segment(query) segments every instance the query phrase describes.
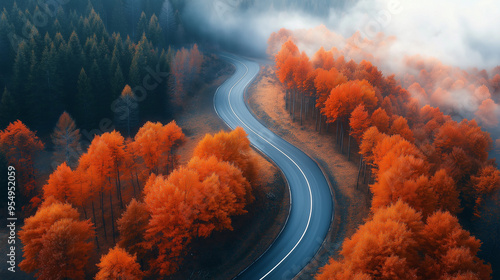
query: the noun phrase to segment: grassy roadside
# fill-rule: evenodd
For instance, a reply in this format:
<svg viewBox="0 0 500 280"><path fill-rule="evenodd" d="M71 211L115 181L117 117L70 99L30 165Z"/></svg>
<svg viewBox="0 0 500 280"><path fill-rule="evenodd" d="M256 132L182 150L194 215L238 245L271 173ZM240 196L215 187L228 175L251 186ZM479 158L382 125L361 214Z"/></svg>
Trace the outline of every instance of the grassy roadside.
<svg viewBox="0 0 500 280"><path fill-rule="evenodd" d="M345 237L351 236L369 214L369 191L367 185L362 185L356 190L357 164L358 157L352 157L351 161L347 161L347 156L339 153L331 132L320 134L314 130L314 119L310 117L304 121L304 125L300 126L299 121L293 122L290 116L285 109L284 92L276 78L271 64L262 67L260 74L249 90L247 96L249 107L255 116L263 123L274 132L292 144L304 151L316 161L326 174L330 182L335 201L335 217L323 246L312 261L301 272L296 279L311 279L313 275L317 273L318 269L327 263L330 256L336 255Z"/></svg>

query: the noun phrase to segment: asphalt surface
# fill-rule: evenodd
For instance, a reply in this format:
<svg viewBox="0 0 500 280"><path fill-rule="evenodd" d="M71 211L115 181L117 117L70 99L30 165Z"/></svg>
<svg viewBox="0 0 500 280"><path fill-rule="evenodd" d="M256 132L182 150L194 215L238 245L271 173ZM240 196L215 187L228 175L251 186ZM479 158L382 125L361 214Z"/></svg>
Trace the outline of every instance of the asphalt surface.
<svg viewBox="0 0 500 280"><path fill-rule="evenodd" d="M239 126L243 127L247 133L252 145L265 154L281 169L285 176L290 188L291 207L288 219L279 236L263 255L258 258L255 262L239 274L235 279L291 279L303 269L316 254L327 234L332 220L333 212L332 196L327 182L321 170L316 163L304 153L272 132L263 125L250 113L244 100L245 90L257 75L260 68L258 63L232 54L220 54L221 58L226 60L235 66L236 72L218 88L214 98L214 107L219 116L233 129Z"/></svg>

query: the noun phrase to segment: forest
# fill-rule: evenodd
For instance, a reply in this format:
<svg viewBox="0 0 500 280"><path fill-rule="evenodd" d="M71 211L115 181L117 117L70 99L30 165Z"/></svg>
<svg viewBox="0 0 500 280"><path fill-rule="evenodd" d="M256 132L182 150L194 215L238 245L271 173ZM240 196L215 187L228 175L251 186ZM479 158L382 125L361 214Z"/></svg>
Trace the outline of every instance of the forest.
<svg viewBox="0 0 500 280"><path fill-rule="evenodd" d="M498 211L500 187L500 173L494 159L487 158L493 142L489 134L482 129L475 120L456 121L436 107L421 104L396 80L394 75L386 76L369 61L346 60L343 54L335 48L327 51L322 47L310 59L305 52L300 50L285 30L270 37L270 48L282 45L275 53L276 74L286 91L286 105L291 118L300 123L307 117L315 119L315 127L318 132L330 128L340 153L345 153L349 161L352 149L359 150L359 158L351 159L359 163L356 187L362 187L362 183L367 183L372 197L370 218L352 236L345 239L338 258L334 258L316 275L316 279L491 279L492 266L477 256L481 248L483 257L495 262L499 253L495 240L499 231L493 229L498 223ZM462 227L461 222L488 240L483 243Z"/></svg>
<svg viewBox="0 0 500 280"><path fill-rule="evenodd" d="M339 231L343 240L334 245L320 242L323 251L300 267L313 266L314 272L299 279L392 279L467 280L499 278L500 266L500 172L497 163L500 157L500 66L477 68L453 65L449 61L418 54L396 53L399 38L381 32L367 39L358 31L346 37L322 25L309 29L286 29L248 33L244 30L262 27L255 22L268 20L271 29L289 12L300 21L332 21L333 9L338 16L366 1L230 1L222 15L203 10L210 4L196 0L2 0L0 14L0 171L15 169L16 178L0 176L0 184L6 186L15 180L16 190L0 194L1 219L8 219L9 211L17 210L17 267L27 279L180 279L191 273L190 279L210 279L209 273L197 275L188 264L200 250L194 250L216 234L232 232L255 215L273 207L285 212L293 205L290 197L276 198L275 181L265 182L262 161L275 161L253 144L249 126L231 129L196 120L207 129L197 141L192 126L177 121L185 114L196 115L194 102L211 108L223 81L239 71L219 54L228 51L256 61L263 71L268 64L284 94L285 120L315 130L308 137L327 135L343 165L355 165L356 175L351 187L367 196L368 213L352 234ZM282 232L264 236L261 223L256 225L252 236L232 236L234 244L273 244ZM274 224L284 229L289 218L268 213ZM243 17L253 18L243 27L235 27ZM284 190L289 179L278 171ZM237 257L238 267L253 262ZM267 14L276 12L277 18L271 22ZM265 46L259 42L264 35L269 38ZM328 261L319 258L326 250Z"/></svg>
<svg viewBox="0 0 500 280"><path fill-rule="evenodd" d="M65 1L54 7L34 1L3 1L0 22L1 55L0 84L2 91L0 106L0 154L2 170L15 165L17 176L16 206L24 220L19 236L23 249L19 268L39 279L154 279L176 273L192 241L210 236L213 231L232 230L232 217L247 213L246 206L254 201L251 182L255 180L257 165L249 153L250 145L243 129L207 135L198 144L190 161L181 166L176 150L186 142L184 133L173 119L203 83L215 77L217 64L212 56L205 56L197 45L179 36L172 38L170 34L182 34L168 29L169 25L183 27L175 22L174 7L169 6L168 25L155 13L161 10L162 1L143 1L132 10L122 1ZM36 164L38 156L43 150L53 154L44 162L51 172L47 179ZM7 199L2 192L2 209L7 209ZM96 254L103 254L96 264L93 259Z"/></svg>

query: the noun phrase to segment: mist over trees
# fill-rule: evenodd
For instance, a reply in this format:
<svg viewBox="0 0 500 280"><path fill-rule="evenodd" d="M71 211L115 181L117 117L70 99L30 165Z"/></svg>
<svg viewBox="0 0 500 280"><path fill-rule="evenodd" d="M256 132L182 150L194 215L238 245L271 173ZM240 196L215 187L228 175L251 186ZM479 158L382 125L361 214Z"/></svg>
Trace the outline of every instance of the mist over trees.
<svg viewBox="0 0 500 280"><path fill-rule="evenodd" d="M359 163L357 188L361 181L367 184L372 195L370 216L367 222L359 228L353 236L345 239L339 258L331 259L315 278L320 279L458 279L465 277L472 279L490 279L492 271L490 264L486 264L479 257L481 243L459 224L459 220L471 229L477 218L482 216L482 211L489 213L496 211L497 206L491 204L500 187L500 173L494 160L488 158L493 142L488 132L483 131L475 120L456 121L436 107L422 105L404 88L395 80L394 75L386 76L373 64L365 60L359 62L348 60L336 48L326 51L321 47L310 60L305 52L301 52L289 37L275 54L276 74L285 91L285 105L292 121L302 122L304 118L313 118L316 130L333 128L332 138L341 153L346 153L349 161L352 146L359 150L360 157L353 160ZM498 224L490 216L482 219L483 230L487 220L492 228ZM487 259L495 259L493 253Z"/></svg>

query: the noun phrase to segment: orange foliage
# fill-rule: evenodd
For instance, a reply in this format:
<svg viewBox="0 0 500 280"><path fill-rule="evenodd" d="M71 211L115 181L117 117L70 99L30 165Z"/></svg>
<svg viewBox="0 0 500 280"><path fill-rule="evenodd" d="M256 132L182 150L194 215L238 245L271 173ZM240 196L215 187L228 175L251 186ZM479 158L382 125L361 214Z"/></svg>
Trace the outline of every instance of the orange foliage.
<svg viewBox="0 0 500 280"><path fill-rule="evenodd" d="M374 162L375 158L373 152L373 151L375 147L379 142L382 138L384 134L380 132L379 131L374 125L366 130L362 137L362 140L360 146L360 152L363 156L363 158L369 162Z"/></svg>
<svg viewBox="0 0 500 280"><path fill-rule="evenodd" d="M188 163L187 167L181 167L175 170L167 178L152 175L145 187L145 204L148 211L151 215L146 231L146 248L158 248L158 256L151 261L152 270L157 272L161 275L168 275L173 273L178 269L187 245L196 237L208 237L214 230L218 231L232 228L230 216L246 213L245 206L253 200L249 184L243 176L241 171L231 163L219 160L215 155L207 158L201 158L195 157Z"/></svg>
<svg viewBox="0 0 500 280"><path fill-rule="evenodd" d="M329 264L320 270L320 274L315 279L350 279L356 274L364 277L358 279L417 279L417 272L419 241L418 233L423 227L420 214L400 201L390 207L381 209L375 213L372 219L360 227L352 237L345 240L340 253L342 257L341 261L330 260Z"/></svg>
<svg viewBox="0 0 500 280"><path fill-rule="evenodd" d="M37 211L35 215L26 219L24 225L19 233L19 236L23 245L23 261L18 265L21 269L27 272L35 272L38 279L84 279L85 273L85 269L92 247L92 243L88 241L95 235L90 221L79 221L79 213L69 205L53 201L49 204L45 204Z"/></svg>
<svg viewBox="0 0 500 280"><path fill-rule="evenodd" d="M371 122L379 131L383 133L387 133L389 132L389 128L390 118L387 114L385 110L381 108L377 108L373 113L371 117Z"/></svg>
<svg viewBox="0 0 500 280"><path fill-rule="evenodd" d="M252 203L254 200L251 187L249 183L245 177L243 177L241 170L229 162L220 161L214 156L205 159L201 159L197 157L193 157L187 165L187 167L196 170L200 176L201 181L215 173L218 176L222 198L229 201L219 201L220 207L233 207L233 210L227 209L220 209L222 210L230 215L236 215L243 214L247 212L244 208L246 205ZM228 221L230 225L230 220L228 220Z"/></svg>
<svg viewBox="0 0 500 280"><path fill-rule="evenodd" d="M43 195L44 199L51 196L62 202L69 202L76 205L77 196L80 195L76 191L75 187L76 187L74 174L70 167L64 162L60 165L57 168L49 177L47 184L43 188L44 193Z"/></svg>
<svg viewBox="0 0 500 280"><path fill-rule="evenodd" d="M277 32L273 32L270 36L268 40L268 47L266 52L270 55L274 56L278 53L282 45L287 41L292 39L291 36L291 31L288 30L284 28L282 28Z"/></svg>
<svg viewBox="0 0 500 280"><path fill-rule="evenodd" d="M395 75L384 76L380 70L372 64L378 58L358 46L360 42L374 50L393 41L380 33L374 40L363 39L358 32L347 39L322 27L310 30L292 31L282 29L269 40L270 48L275 48L278 41L287 39L275 57L278 77L287 90L313 96L322 115L327 117L327 122L338 122L340 129L340 146L342 150L344 132L350 129L350 135L357 140L362 158L373 169L368 174L376 181L369 186L373 194L372 207L374 218L391 204L403 202L420 212L425 219L437 211L448 211L454 214L461 212L461 204L467 209L474 207L477 216L482 202L500 187L500 173L487 158L492 142L488 133L482 131L475 121L465 119L458 123L441 111L461 114L461 110L470 104L459 104L464 100L470 100L472 107L479 108L474 114L483 125L498 126L500 107L495 102L500 86L500 68L493 70L490 80L488 71L475 69L468 73L460 69L447 66L436 60L415 56L406 58L407 68L415 70L403 77L403 83L408 89L403 88ZM364 248L348 253L345 245L342 253L344 260L331 260L329 265L323 268L317 279L488 279L488 270L476 256L477 251L470 248L452 248L439 260L418 250L408 255L416 261L394 254L385 247L369 257L356 255L363 251L370 251L376 242L371 239ZM318 32L324 35L327 46L342 46L326 51L322 46L309 61L291 40L309 45ZM385 232L402 234L406 228L388 224ZM355 262L366 259L380 262L375 265L371 263L362 269ZM457 98L461 92L469 92L470 98ZM414 242L420 243L428 237L418 235ZM441 108L425 105L430 101L440 104ZM378 236L375 230L366 235ZM350 260L346 255L357 254ZM358 241L344 244L357 245ZM442 273L432 275L432 271ZM323 118L319 118L320 127Z"/></svg>
<svg viewBox="0 0 500 280"><path fill-rule="evenodd" d="M430 180L430 184L435 192L437 196L437 208L441 210L451 212L449 213L456 214L461 212L459 196L459 192L453 179L447 173L445 169L439 169L433 176Z"/></svg>
<svg viewBox="0 0 500 280"><path fill-rule="evenodd" d="M121 93L122 98L123 97L128 97L126 96L133 97L134 95L134 94L130 86L127 83Z"/></svg>
<svg viewBox="0 0 500 280"><path fill-rule="evenodd" d="M407 121L404 117L400 116L394 120L391 126L389 133L395 135L399 135L411 142L415 141L414 140L413 133L409 127Z"/></svg>
<svg viewBox="0 0 500 280"><path fill-rule="evenodd" d="M474 207L476 216L480 216L480 212L479 209L483 201L486 197L491 195L500 188L500 171L494 167L490 165L483 167L480 171L477 176L472 176L471 181L473 188L475 192L476 202Z"/></svg>
<svg viewBox="0 0 500 280"><path fill-rule="evenodd" d="M242 171L245 178L251 183L255 182L257 174L257 164L255 159L251 153L250 141L248 140L246 132L241 127L237 127L236 129L228 133L222 131L213 135L208 134L199 142L194 151L193 156L201 158L209 158L210 156L214 156L221 161L226 161L232 163Z"/></svg>
<svg viewBox="0 0 500 280"><path fill-rule="evenodd" d="M183 184L179 186L174 185L160 175L155 180L147 181L152 185L145 187L149 190L145 195L144 200L148 210L151 214L151 218L147 227L146 236L147 244L146 249L158 248L158 254L157 258L150 261L151 269L162 275L168 275L173 273L178 269L183 251L192 238L193 223L196 215L195 210L192 206L196 203L201 203L198 190L202 187L196 171L182 169L171 173L171 176L183 176Z"/></svg>
<svg viewBox="0 0 500 280"><path fill-rule="evenodd" d="M331 259L329 264L321 269L315 279L353 279L358 276L362 279L426 279L430 280L453 279L490 279L491 267L483 263L476 255L481 243L460 227L457 219L448 212L437 212L431 215L424 224L420 214L403 202L399 201L386 208L381 208L375 212L370 220L360 227L352 237L345 240L340 254L340 260Z"/></svg>
<svg viewBox="0 0 500 280"><path fill-rule="evenodd" d="M326 51L322 46L314 55L312 61L314 68L320 68L328 71L334 67L335 65L335 60L332 51Z"/></svg>
<svg viewBox="0 0 500 280"><path fill-rule="evenodd" d="M120 238L118 242L119 246L126 249L134 254L137 254L144 257L145 251L142 244L145 240L144 235L149 221L150 215L145 204L132 199L120 218L117 222Z"/></svg>
<svg viewBox="0 0 500 280"><path fill-rule="evenodd" d="M314 83L316 91L316 108L323 108L327 99L330 95L332 89L341 84L347 82L347 78L336 69L334 68L329 70L317 69L316 72L317 73L315 78Z"/></svg>
<svg viewBox="0 0 500 280"><path fill-rule="evenodd" d="M127 251L117 246L109 250L107 254L102 256L100 262L97 266L99 267L99 271L95 277L96 280L119 279L137 280L141 280L143 277L143 273L140 268L140 266L137 262L137 257L130 255Z"/></svg>
<svg viewBox="0 0 500 280"><path fill-rule="evenodd" d="M163 125L159 122L156 123L148 122L141 127L135 137L132 145L134 146L133 151L142 158L149 171L158 174L167 174L174 169L178 158L174 153L174 149L183 143L185 136L183 133L181 128L173 121L166 125Z"/></svg>
<svg viewBox="0 0 500 280"><path fill-rule="evenodd" d="M471 272L478 276L479 279L490 279L491 267L485 263L476 256L479 250L481 243L467 231L461 228L457 218L452 216L450 213L438 211L428 218L425 226L421 234L425 239L424 243L422 244L426 254L424 263L422 264L425 279L438 279L443 275L456 276L467 272Z"/></svg>
<svg viewBox="0 0 500 280"><path fill-rule="evenodd" d="M25 125L20 121L18 120L8 125L6 129L0 132L0 151L4 154L7 159L8 163L16 168L17 177L21 192L25 197L29 199L34 195L33 192L36 184L35 180L34 157L36 153L44 149L44 144L40 141L35 132L33 132Z"/></svg>
<svg viewBox="0 0 500 280"><path fill-rule="evenodd" d="M349 126L350 124L351 130L351 135L355 138L358 143L361 141L361 138L366 130L370 127L370 121L368 113L365 109L364 105L360 104L355 108L351 114L350 121Z"/></svg>
<svg viewBox="0 0 500 280"><path fill-rule="evenodd" d="M343 118L351 114L351 113L359 104L363 104L368 109L370 109L376 105L377 101L373 87L365 80L354 80L342 84L333 89L328 98L322 111L328 118L328 122L333 122L340 118Z"/></svg>
<svg viewBox="0 0 500 280"><path fill-rule="evenodd" d="M294 67L293 72L293 76L294 82L300 92L307 92L307 86L306 81L309 74L309 73L313 71L313 69L308 57L305 53L306 52L302 52L299 57L298 59L299 59L296 66Z"/></svg>

